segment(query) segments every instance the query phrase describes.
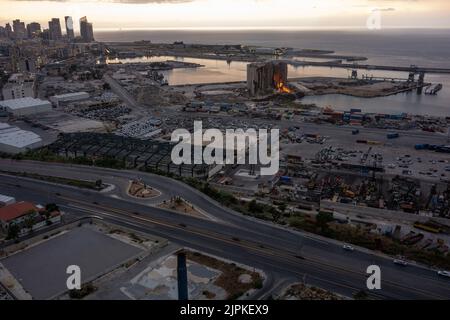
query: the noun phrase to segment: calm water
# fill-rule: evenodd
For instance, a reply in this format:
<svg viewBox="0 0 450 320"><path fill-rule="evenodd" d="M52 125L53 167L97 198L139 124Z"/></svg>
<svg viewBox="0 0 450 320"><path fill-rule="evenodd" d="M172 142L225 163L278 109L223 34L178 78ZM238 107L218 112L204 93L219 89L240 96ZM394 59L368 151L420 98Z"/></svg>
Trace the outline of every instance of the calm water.
<svg viewBox="0 0 450 320"><path fill-rule="evenodd" d="M243 44L275 47L282 46L300 49L305 48L334 50L337 54L360 55L370 58L367 63L406 66L413 65L450 68L450 30L384 30L380 32L358 31L277 31L271 32L263 31L213 31L125 31L96 33L96 38L101 41L125 41L148 40L155 42L169 43L180 40L187 43L228 44ZM427 75L426 82L443 83L444 89L436 96L418 96L414 93L402 94L388 97L367 99L338 95L329 95L305 98L305 102L318 104L320 106L330 106L343 110L353 107L357 107L370 112L402 112L443 116L450 116L450 75ZM243 81L246 77L246 63L236 61L229 64L225 61L187 58L179 58L178 60L202 64L205 68L193 69L181 69L165 72L165 75L171 85L234 81ZM351 71L347 69L315 67L297 68L289 67L289 77L330 76L347 77ZM406 73L360 70L360 74L391 77L407 77ZM153 58L124 59L123 62L175 60L175 57L155 57Z"/></svg>

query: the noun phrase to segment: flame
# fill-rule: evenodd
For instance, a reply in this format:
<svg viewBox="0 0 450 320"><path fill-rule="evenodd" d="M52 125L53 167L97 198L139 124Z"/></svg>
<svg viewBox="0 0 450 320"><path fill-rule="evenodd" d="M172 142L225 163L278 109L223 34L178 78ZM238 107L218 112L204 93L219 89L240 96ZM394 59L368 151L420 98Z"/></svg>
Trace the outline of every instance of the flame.
<svg viewBox="0 0 450 320"><path fill-rule="evenodd" d="M277 91L281 93L292 93L292 90L286 86L285 86L283 82L279 82L276 86Z"/></svg>

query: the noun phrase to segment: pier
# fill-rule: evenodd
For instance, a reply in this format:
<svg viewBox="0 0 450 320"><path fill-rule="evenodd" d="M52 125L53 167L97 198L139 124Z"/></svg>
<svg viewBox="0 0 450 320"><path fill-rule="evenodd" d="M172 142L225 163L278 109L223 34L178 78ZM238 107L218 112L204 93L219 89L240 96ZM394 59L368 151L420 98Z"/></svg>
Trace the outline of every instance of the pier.
<svg viewBox="0 0 450 320"><path fill-rule="evenodd" d="M446 74L450 74L450 68L439 68L425 67L411 66L409 67L395 66L378 65L360 64L340 63L336 62L319 62L305 61L287 60L283 60L287 63L291 65L296 67L311 66L320 66L341 68L352 69L377 70L392 71L407 72L412 73L423 73Z"/></svg>

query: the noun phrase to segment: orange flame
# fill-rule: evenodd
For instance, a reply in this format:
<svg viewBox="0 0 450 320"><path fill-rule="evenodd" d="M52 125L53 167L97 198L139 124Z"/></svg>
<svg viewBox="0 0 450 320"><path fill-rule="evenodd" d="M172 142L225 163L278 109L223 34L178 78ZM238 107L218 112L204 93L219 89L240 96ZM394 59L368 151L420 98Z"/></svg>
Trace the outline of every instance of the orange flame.
<svg viewBox="0 0 450 320"><path fill-rule="evenodd" d="M292 93L292 90L286 86L285 86L283 82L281 82L277 84L276 88L278 92L283 93Z"/></svg>

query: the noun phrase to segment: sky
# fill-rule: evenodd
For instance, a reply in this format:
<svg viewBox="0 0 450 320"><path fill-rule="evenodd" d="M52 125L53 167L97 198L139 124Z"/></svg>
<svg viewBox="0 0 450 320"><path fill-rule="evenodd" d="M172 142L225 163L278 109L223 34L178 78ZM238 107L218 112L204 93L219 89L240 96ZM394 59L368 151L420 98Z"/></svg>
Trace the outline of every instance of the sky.
<svg viewBox="0 0 450 320"><path fill-rule="evenodd" d="M76 21L82 16L87 16L89 21L93 22L95 30L110 29L222 29L285 28L316 28L327 29L352 27L357 28L364 28L376 21L383 27L450 28L450 0L444 0L0 0L0 25L18 18L28 23L34 21L46 26L52 17L58 17L63 21L63 16L70 15Z"/></svg>

